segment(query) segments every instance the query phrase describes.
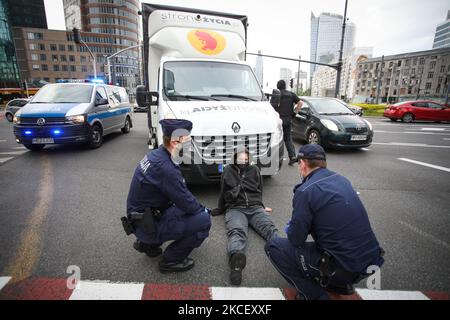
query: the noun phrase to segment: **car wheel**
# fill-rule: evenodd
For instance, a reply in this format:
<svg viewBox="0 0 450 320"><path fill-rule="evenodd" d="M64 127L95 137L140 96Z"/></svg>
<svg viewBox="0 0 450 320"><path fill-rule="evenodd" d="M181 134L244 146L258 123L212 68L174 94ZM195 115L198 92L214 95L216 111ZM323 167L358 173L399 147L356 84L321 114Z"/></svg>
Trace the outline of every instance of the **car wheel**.
<svg viewBox="0 0 450 320"><path fill-rule="evenodd" d="M399 119L390 118L390 120L393 122L395 122Z"/></svg>
<svg viewBox="0 0 450 320"><path fill-rule="evenodd" d="M101 126L97 124L96 124L92 127L91 131L91 135L89 145L90 148L93 149L99 148L102 144L103 140L103 134Z"/></svg>
<svg viewBox="0 0 450 320"><path fill-rule="evenodd" d="M7 113L5 116L7 120L7 121L12 122L13 122L13 118L14 118L12 114L11 113Z"/></svg>
<svg viewBox="0 0 450 320"><path fill-rule="evenodd" d="M411 123L414 119L414 118L413 114L409 113L405 113L407 114L404 114L402 118L402 122L407 123Z"/></svg>
<svg viewBox="0 0 450 320"><path fill-rule="evenodd" d="M31 144L31 145L29 144L25 144L24 146L31 151L38 151L42 150L45 146L45 144L34 144L36 145Z"/></svg>
<svg viewBox="0 0 450 320"><path fill-rule="evenodd" d="M309 131L307 140L308 144L319 144L321 143L321 139L320 134L317 130L313 129Z"/></svg>
<svg viewBox="0 0 450 320"><path fill-rule="evenodd" d="M125 122L125 124L123 128L121 128L122 133L124 133L125 134L130 132L131 125L130 120L130 119L127 115Z"/></svg>

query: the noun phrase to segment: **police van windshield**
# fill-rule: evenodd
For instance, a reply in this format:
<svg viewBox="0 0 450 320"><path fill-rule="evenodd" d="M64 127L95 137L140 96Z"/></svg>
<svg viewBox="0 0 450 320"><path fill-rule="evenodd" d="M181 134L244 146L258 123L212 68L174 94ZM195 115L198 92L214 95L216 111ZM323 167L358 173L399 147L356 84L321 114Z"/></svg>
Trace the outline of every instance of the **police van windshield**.
<svg viewBox="0 0 450 320"><path fill-rule="evenodd" d="M34 97L31 103L89 103L91 100L93 86L89 85L65 84L54 84L50 85L47 85L41 88Z"/></svg>
<svg viewBox="0 0 450 320"><path fill-rule="evenodd" d="M171 100L248 100L261 101L263 98L262 92L256 79L250 67L249 66L230 63L214 62L188 61L178 61L164 63L163 88L165 98Z"/></svg>

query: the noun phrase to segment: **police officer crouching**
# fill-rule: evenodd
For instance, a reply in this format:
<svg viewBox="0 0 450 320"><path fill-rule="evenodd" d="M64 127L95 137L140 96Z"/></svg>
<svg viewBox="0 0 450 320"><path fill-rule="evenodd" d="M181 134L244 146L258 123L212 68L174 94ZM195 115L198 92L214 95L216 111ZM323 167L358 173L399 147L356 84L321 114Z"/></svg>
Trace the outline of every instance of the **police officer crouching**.
<svg viewBox="0 0 450 320"><path fill-rule="evenodd" d="M300 148L298 155L300 160L299 167L300 174L303 178L302 182L294 188L293 211L291 220L286 228L287 238L273 238L265 246L266 253L276 268L287 281L298 290L297 299L328 299L325 289L341 294L351 294L355 291L352 286L368 276L370 271L382 266L383 262L383 252L372 230L367 213L360 199L348 179L339 174L326 169L326 155L322 147L318 145L306 145ZM306 242L308 235L312 235L314 242Z"/></svg>
<svg viewBox="0 0 450 320"><path fill-rule="evenodd" d="M168 241L174 240L166 249L159 264L160 272L180 272L190 270L194 265L194 260L188 257L194 248L198 248L208 236L211 225L209 210L200 204L188 189L177 164L173 161L182 149L183 143L189 143L192 126L192 121L178 119L166 119L160 121L163 133L163 144L157 149L148 153L139 163L133 176L127 200L127 217L122 217L122 223L127 234L134 233L137 239L133 247L138 251L146 254L150 257L155 257L162 254L161 244Z"/></svg>

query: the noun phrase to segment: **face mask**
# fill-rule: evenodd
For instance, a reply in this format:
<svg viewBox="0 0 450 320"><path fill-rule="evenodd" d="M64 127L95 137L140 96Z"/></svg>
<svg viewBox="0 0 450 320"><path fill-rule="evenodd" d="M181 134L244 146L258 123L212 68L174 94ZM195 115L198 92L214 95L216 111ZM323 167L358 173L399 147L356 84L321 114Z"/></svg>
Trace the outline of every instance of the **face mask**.
<svg viewBox="0 0 450 320"><path fill-rule="evenodd" d="M237 164L237 167L241 170L242 170L248 167L250 165L247 163L243 164Z"/></svg>

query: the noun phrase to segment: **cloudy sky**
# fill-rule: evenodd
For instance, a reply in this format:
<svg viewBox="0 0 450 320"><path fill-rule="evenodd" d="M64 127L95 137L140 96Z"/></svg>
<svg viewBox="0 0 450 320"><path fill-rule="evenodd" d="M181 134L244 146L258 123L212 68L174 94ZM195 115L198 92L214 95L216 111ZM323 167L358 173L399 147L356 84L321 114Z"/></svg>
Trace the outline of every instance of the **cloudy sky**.
<svg viewBox="0 0 450 320"><path fill-rule="evenodd" d="M345 0L313 0L309 1L301 0L156 0L144 2L227 12L247 15L249 19L248 40L248 52L256 52L260 49L263 54L276 55L295 58L301 55L303 59L309 60L310 42L310 20L311 12L318 16L321 12L344 13ZM435 29L437 25L445 20L450 4L449 0L349 0L348 11L349 20L356 24L356 31L355 46L373 46L375 56L387 55L431 49L433 42ZM49 29L65 29L64 15L62 7L62 0L45 0ZM286 67L296 71L298 64L269 59L264 59L264 77L271 87L279 76L279 68ZM309 67L304 63L301 69L309 71ZM254 65L254 59L249 57L249 62Z"/></svg>

